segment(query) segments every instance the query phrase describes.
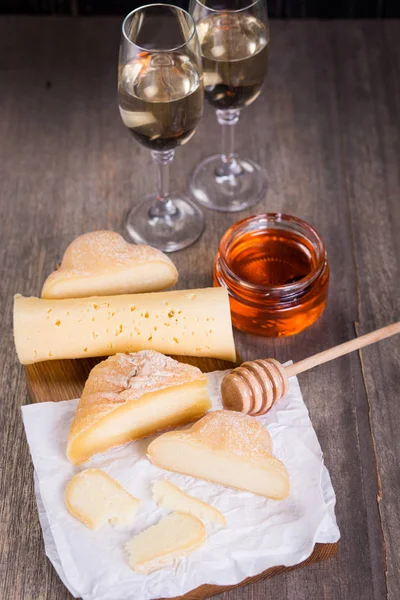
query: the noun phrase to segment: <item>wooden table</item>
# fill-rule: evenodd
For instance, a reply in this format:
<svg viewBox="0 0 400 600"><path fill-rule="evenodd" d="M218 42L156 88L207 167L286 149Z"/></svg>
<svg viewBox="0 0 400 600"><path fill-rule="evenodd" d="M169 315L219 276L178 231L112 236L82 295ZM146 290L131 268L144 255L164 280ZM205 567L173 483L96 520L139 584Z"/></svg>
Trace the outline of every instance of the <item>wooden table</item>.
<svg viewBox="0 0 400 600"><path fill-rule="evenodd" d="M119 18L5 18L0 19L0 180L2 325L1 329L0 562L0 598L7 600L62 600L70 597L45 556L33 493L32 467L22 425L20 406L28 401L24 373L15 356L11 328L13 293L38 295L44 280L72 238L86 231L109 227L122 232L125 214L137 197L155 185L148 152L135 143L120 121L116 101L116 73L120 22ZM279 360L298 359L399 319L400 164L400 22L272 22L272 47L269 79L261 98L243 114L239 129L238 148L258 160L267 170L269 186L264 203L247 213L233 215L205 212L207 227L202 239L194 247L172 255L180 273L180 288L210 286L212 261L221 234L236 220L256 211L281 211L303 217L317 228L326 242L332 273L329 303L323 316L314 326L293 338L277 340L235 335L242 358L276 356ZM400 339L394 338L299 376L302 388L337 493L337 515L342 537L337 558L226 594L227 599L347 600L400 599L400 397ZM216 148L220 135L209 107L195 137L176 157L172 182L183 189L191 166Z"/></svg>

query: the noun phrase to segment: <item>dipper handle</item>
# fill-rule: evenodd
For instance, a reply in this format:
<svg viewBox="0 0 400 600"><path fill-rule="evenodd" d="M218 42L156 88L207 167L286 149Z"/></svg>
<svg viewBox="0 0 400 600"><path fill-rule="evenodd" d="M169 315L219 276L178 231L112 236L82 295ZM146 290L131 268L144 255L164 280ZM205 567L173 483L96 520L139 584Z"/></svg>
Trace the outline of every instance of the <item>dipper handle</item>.
<svg viewBox="0 0 400 600"><path fill-rule="evenodd" d="M263 359L245 362L224 377L221 387L222 396L224 408L256 416L265 415L281 397L286 394L289 388L288 378L344 355L396 334L400 332L400 321L349 341L288 366L284 367L274 359Z"/></svg>
<svg viewBox="0 0 400 600"><path fill-rule="evenodd" d="M394 335L400 333L400 321L384 327L339 345L311 356L285 368L286 373L288 377L293 376L306 371L317 366L330 361L376 342Z"/></svg>

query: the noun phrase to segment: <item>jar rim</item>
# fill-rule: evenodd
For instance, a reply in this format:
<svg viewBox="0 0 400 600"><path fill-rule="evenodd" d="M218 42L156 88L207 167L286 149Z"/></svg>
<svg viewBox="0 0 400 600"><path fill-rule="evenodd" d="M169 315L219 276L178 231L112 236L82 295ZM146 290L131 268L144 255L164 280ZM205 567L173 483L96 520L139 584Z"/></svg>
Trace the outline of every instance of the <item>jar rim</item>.
<svg viewBox="0 0 400 600"><path fill-rule="evenodd" d="M225 232L220 241L217 259L222 267L226 278L230 280L234 286L239 285L247 291L258 295L269 296L277 294L289 298L302 292L318 278L323 270L327 261L325 247L319 234L314 228L302 219L283 213L264 213L245 218L234 224ZM249 232L264 231L269 229L285 229L304 236L312 245L315 253L315 267L306 275L298 281L288 284L278 285L254 283L243 279L234 272L227 261L230 246L238 239Z"/></svg>

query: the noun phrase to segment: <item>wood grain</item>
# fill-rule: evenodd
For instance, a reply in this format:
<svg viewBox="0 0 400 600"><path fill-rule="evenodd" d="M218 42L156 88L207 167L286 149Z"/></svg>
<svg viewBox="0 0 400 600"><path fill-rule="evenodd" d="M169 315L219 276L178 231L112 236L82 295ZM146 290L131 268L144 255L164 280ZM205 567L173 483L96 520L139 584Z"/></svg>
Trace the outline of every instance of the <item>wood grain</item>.
<svg viewBox="0 0 400 600"><path fill-rule="evenodd" d="M12 600L63 600L70 597L45 557L32 489L32 469L21 423L20 406L28 399L24 371L18 363L12 346L12 294L39 295L43 281L72 239L83 232L107 227L123 232L124 215L138 196L153 187L154 179L147 151L134 142L120 122L116 102L116 73L120 19L0 18L0 190L1 380L0 425L0 597ZM269 185L264 202L250 212L281 211L306 219L320 232L327 248L332 274L327 310L316 324L293 338L273 340L235 333L237 346L244 360L273 355L280 361L297 360L399 319L398 307L399 211L400 22L272 22L271 67L266 89L254 105L244 111L238 127L238 150L258 160L266 169ZM400 581L399 552L400 521L398 464L400 409L398 401L399 346L396 337L298 376L337 494L336 510L342 538L336 558L225 593L228 600L305 600L314 599L343 600L398 600ZM206 233L195 246L172 256L180 272L179 288L208 286L212 281L212 261L220 237L229 225L251 213L223 215L206 211ZM182 189L193 164L219 146L219 132L209 106L196 134L183 151L177 153L172 175L173 186Z"/></svg>
<svg viewBox="0 0 400 600"><path fill-rule="evenodd" d="M370 345L378 342L392 336L400 333L400 320L399 322L390 324L343 343L339 345L321 352L310 357L305 358L300 361L286 367L286 373L288 377L299 374L320 365Z"/></svg>
<svg viewBox="0 0 400 600"><path fill-rule="evenodd" d="M82 359L58 360L35 363L25 367L26 380L30 399L33 402L60 401L81 397L84 385L92 368L104 359L104 357ZM219 359L203 357L173 356L176 360L196 366L204 372L208 372L232 368L232 363Z"/></svg>
<svg viewBox="0 0 400 600"><path fill-rule="evenodd" d="M354 257L359 280L364 283L358 293L358 314L357 333L364 334L368 326L381 327L386 314L394 321L400 316L399 298L400 286L399 268L400 240L400 160L391 161L390 157L400 156L400 56L397 27L388 23L377 31L366 23L359 26L356 32L347 27L342 30L337 50L338 72L340 91L338 98L341 112L343 160L346 172L346 187L352 214L352 227L354 243L358 250ZM379 475L378 503L383 535L383 554L387 576L387 594L389 598L400 598L400 478L394 462L400 451L399 387L400 343L395 337L360 353L366 391L367 405L376 459L375 468ZM351 106L357 98L357 118L352 118Z"/></svg>

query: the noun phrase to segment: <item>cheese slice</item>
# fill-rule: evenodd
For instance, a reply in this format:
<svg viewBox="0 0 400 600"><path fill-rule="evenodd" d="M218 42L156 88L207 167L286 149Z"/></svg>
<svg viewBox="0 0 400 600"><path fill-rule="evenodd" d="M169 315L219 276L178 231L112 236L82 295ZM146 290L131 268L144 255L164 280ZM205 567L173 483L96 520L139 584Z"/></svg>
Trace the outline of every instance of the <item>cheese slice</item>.
<svg viewBox="0 0 400 600"><path fill-rule="evenodd" d="M202 522L194 516L183 513L175 512L163 518L155 525L145 530L130 540L126 545L126 549L129 555L129 565L135 571L143 574L147 574L174 563L203 545L206 539L206 531Z"/></svg>
<svg viewBox="0 0 400 600"><path fill-rule="evenodd" d="M167 510L184 512L195 516L202 520L219 524L226 525L226 521L224 516L219 510L208 504L187 494L167 480L158 480L153 485L153 500L161 507Z"/></svg>
<svg viewBox="0 0 400 600"><path fill-rule="evenodd" d="M175 266L169 258L159 250L149 246L131 244L127 242L117 233L113 231L95 231L79 236L69 245L64 254L61 265L57 270L50 274L43 286L42 297L48 299L55 298L59 299L121 294L159 291L173 286L179 277Z"/></svg>
<svg viewBox="0 0 400 600"><path fill-rule="evenodd" d="M211 406L207 388L207 377L196 367L182 363L153 351L142 351L135 354L119 354L111 357L95 366L90 373L81 397L68 437L67 456L70 461L75 464L84 462L97 453L103 452L113 447L151 435L158 431L191 422L203 416Z"/></svg>
<svg viewBox="0 0 400 600"><path fill-rule="evenodd" d="M57 300L49 300L16 296L14 306L14 339L20 363L27 364L47 360L96 356L106 356L117 353L151 349L168 354L214 357L235 361L235 352L228 294L224 287L194 290Z"/></svg>
<svg viewBox="0 0 400 600"><path fill-rule="evenodd" d="M267 431L254 417L231 411L216 411L207 414L188 430L169 432L157 437L148 447L148 457L156 466L202 479L228 487L246 491L277 500L282 500L288 496L290 490L289 477L285 466L271 454L272 450L271 439Z"/></svg>
<svg viewBox="0 0 400 600"><path fill-rule="evenodd" d="M141 504L140 500L132 496L116 481L104 472L98 469L86 469L73 477L67 485L65 499L67 508L71 514L91 529L97 529L108 522L119 527L130 525L134 520Z"/></svg>

